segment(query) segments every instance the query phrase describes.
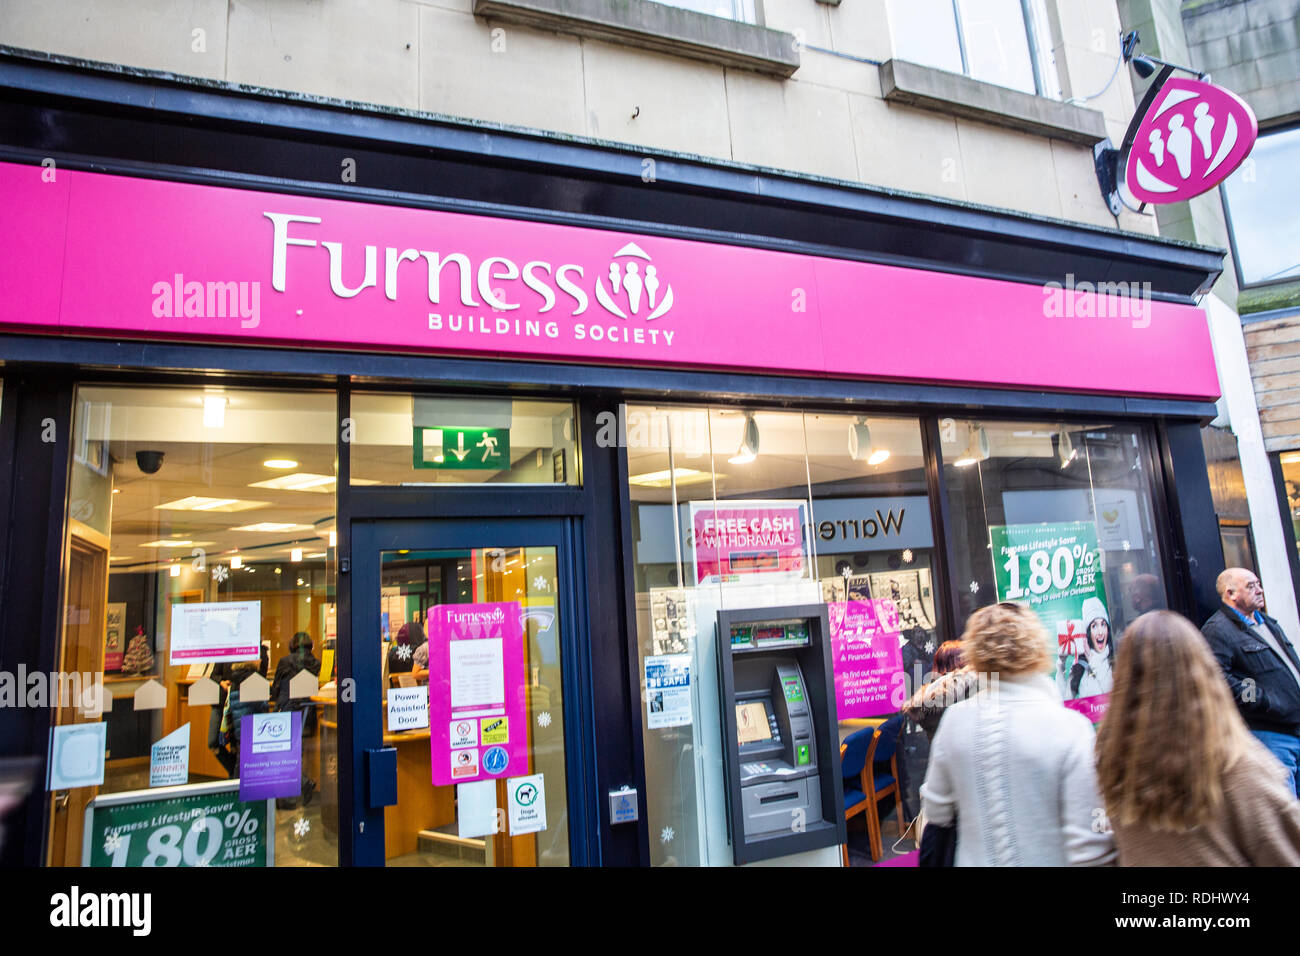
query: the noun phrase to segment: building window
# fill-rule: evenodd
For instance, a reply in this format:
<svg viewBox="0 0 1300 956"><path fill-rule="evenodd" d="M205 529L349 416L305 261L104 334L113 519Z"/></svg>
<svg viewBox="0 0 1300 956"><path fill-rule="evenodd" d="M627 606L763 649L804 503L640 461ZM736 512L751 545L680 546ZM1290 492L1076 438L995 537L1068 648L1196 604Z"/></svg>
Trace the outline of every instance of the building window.
<svg viewBox="0 0 1300 956"><path fill-rule="evenodd" d="M1259 136L1252 154L1224 183L1225 202L1229 213L1233 247L1240 282L1245 285L1300 279L1300 182L1294 174L1300 160L1300 127Z"/></svg>
<svg viewBox="0 0 1300 956"><path fill-rule="evenodd" d="M978 80L1057 100L1061 95L1048 35L1047 20L1042 0L889 0L889 11L894 53L897 58L965 75Z"/></svg>
<svg viewBox="0 0 1300 956"><path fill-rule="evenodd" d="M755 7L755 0L654 0L668 6L676 7L700 13L752 24L757 23Z"/></svg>

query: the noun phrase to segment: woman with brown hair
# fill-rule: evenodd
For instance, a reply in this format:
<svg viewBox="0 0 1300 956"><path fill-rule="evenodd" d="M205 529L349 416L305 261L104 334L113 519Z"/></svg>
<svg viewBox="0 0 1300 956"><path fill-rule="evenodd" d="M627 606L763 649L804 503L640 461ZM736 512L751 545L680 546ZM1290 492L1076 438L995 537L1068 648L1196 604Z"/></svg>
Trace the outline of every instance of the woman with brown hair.
<svg viewBox="0 0 1300 956"><path fill-rule="evenodd" d="M955 866L1022 866L1104 865L1114 861L1111 835L1094 828L1094 809L1099 807L1093 755L1094 735L1088 719L1064 707L1049 674L1052 662L1046 630L1032 611L1022 605L1005 602L975 610L961 636L970 667L985 686L975 695L948 708L935 734L926 779L921 789L923 811L929 823L944 827L957 823Z"/></svg>
<svg viewBox="0 0 1300 956"><path fill-rule="evenodd" d="M1223 676L1201 632L1181 615L1163 610L1143 614L1126 630L1119 644L1109 708L1097 738L1098 777L1122 866L1197 866L1300 865L1300 802L1286 785L1284 768L1249 731L1236 709Z"/></svg>

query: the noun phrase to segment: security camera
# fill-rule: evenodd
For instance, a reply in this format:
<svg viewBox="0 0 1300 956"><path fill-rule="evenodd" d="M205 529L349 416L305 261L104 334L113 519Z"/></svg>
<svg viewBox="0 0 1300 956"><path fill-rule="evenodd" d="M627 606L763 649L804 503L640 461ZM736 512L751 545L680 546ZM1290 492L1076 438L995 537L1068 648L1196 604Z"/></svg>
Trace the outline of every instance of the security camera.
<svg viewBox="0 0 1300 956"><path fill-rule="evenodd" d="M144 474L153 474L159 471L163 463L165 452L156 450L141 450L136 452L136 461L139 468Z"/></svg>

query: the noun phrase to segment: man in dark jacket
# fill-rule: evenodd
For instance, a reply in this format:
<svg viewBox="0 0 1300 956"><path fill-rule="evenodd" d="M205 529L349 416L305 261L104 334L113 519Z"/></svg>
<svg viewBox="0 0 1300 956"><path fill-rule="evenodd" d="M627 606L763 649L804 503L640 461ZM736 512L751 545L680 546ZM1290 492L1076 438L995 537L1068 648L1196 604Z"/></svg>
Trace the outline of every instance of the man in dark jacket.
<svg viewBox="0 0 1300 956"><path fill-rule="evenodd" d="M1203 626L1202 631L1225 674L1238 707L1249 728L1285 766L1291 775L1291 787L1296 790L1300 765L1300 658L1275 619L1263 613L1264 597L1262 586L1254 572L1241 568L1228 568L1220 576L1215 583L1223 605Z"/></svg>

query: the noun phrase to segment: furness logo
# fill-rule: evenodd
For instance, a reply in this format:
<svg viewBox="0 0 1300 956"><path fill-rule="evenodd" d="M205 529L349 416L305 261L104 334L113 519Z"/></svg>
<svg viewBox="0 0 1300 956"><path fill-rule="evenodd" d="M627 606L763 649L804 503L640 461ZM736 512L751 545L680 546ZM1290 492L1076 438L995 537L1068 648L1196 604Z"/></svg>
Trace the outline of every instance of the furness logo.
<svg viewBox="0 0 1300 956"><path fill-rule="evenodd" d="M633 315L638 315L643 304L647 312L645 319L649 321L659 318L671 309L673 302L673 291L671 285L662 286L657 267L650 263L650 256L635 243L629 243L615 253L609 265L609 281L615 296L622 292L628 305L628 311ZM595 291L598 302L610 313L622 319L629 317L606 289L603 278L597 277ZM644 272L636 259L645 260ZM620 258L632 261L619 262Z"/></svg>

